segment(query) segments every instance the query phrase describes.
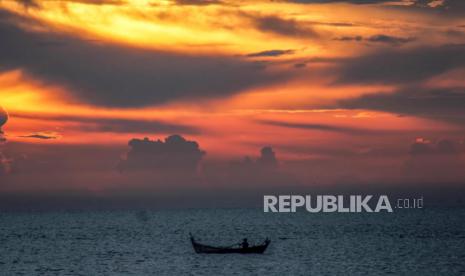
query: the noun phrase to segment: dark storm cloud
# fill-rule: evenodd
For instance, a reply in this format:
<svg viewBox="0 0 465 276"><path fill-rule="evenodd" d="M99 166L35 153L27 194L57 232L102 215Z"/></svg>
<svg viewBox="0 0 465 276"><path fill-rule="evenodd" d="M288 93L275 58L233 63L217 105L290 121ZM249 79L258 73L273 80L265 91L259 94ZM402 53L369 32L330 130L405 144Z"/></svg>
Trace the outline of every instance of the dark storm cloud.
<svg viewBox="0 0 465 276"><path fill-rule="evenodd" d="M77 98L96 105L130 107L157 104L181 98L185 99L226 96L250 87L262 85L281 80L286 77L284 73L269 73L263 64L225 57L213 56L205 56L199 57L139 49L79 40L62 35L50 33L33 33L22 30L10 23L21 19L0 11L0 35L2 39L0 46L0 70L23 69L26 73L44 81L67 86ZM44 42L53 42L57 45L43 45Z"/></svg>
<svg viewBox="0 0 465 276"><path fill-rule="evenodd" d="M398 91L394 93L381 93L369 94L356 98L340 101L340 107L352 109L367 109L385 111L406 115L412 115L447 121L461 124L465 123L465 90L462 88L452 89L430 89L412 86Z"/></svg>
<svg viewBox="0 0 465 276"><path fill-rule="evenodd" d="M245 56L250 57L272 57L286 55L292 54L296 51L289 49L287 50L269 50L253 53L248 54Z"/></svg>
<svg viewBox="0 0 465 276"><path fill-rule="evenodd" d="M159 140L149 140L148 138L140 139L132 139L129 143L130 149L125 160L122 160L118 166L119 171L148 170L155 172L174 172L178 174L188 172L195 173L200 161L206 153L205 151L201 150L197 142L187 140L183 137L179 135L171 135L163 141Z"/></svg>
<svg viewBox="0 0 465 276"><path fill-rule="evenodd" d="M390 134L388 133L394 134L397 132L393 131L389 131L366 129L349 127L332 125L325 124L311 123L298 123L278 121L265 120L261 120L258 122L268 125L298 129L305 129L310 130L325 131L334 132L352 135L371 135Z"/></svg>
<svg viewBox="0 0 465 276"><path fill-rule="evenodd" d="M246 15L251 19L252 19L257 29L264 32L269 32L284 36L299 37L310 38L314 38L318 36L318 35L312 28L304 26L300 23L294 20L290 20L281 18L276 16L256 16Z"/></svg>
<svg viewBox="0 0 465 276"><path fill-rule="evenodd" d="M341 61L339 69L339 83L377 83L400 84L415 81L421 81L452 69L461 68L465 68L465 44L457 44L455 45L447 45L436 47L421 47L406 49L387 49L363 56L348 59Z"/></svg>
<svg viewBox="0 0 465 276"><path fill-rule="evenodd" d="M193 134L201 132L194 127L187 126L179 124L175 124L153 120L133 119L111 118L98 118L78 116L62 115L58 116L54 115L28 114L14 113L13 112L12 117L37 120L59 121L64 122L78 123L78 130L103 132L126 133L136 132L141 133L174 133ZM72 126L68 126L67 129L72 128Z"/></svg>

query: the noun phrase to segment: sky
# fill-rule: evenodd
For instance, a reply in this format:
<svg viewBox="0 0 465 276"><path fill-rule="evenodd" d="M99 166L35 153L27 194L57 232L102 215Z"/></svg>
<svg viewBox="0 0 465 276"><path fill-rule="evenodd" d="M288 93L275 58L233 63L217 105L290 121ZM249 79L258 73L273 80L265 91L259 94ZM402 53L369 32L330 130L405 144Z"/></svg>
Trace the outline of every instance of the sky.
<svg viewBox="0 0 465 276"><path fill-rule="evenodd" d="M263 193L332 189L336 192L355 191L361 187L382 192L408 189L419 193L463 190L465 182L465 3L460 0L340 0L276 0L272 1L212 0L24 0L20 1L0 0L0 198L4 199L0 208L19 207L97 205L103 199L117 207L145 201L159 206L180 200L188 207L207 201L222 205L260 202Z"/></svg>

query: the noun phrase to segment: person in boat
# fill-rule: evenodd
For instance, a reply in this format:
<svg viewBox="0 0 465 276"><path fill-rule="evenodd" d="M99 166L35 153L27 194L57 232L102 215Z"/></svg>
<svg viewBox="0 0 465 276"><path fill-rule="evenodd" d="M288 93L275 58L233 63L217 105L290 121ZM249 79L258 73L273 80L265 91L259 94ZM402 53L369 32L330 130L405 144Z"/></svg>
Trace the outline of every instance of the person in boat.
<svg viewBox="0 0 465 276"><path fill-rule="evenodd" d="M249 244L247 238L244 238L241 244L241 247L245 249L249 247Z"/></svg>

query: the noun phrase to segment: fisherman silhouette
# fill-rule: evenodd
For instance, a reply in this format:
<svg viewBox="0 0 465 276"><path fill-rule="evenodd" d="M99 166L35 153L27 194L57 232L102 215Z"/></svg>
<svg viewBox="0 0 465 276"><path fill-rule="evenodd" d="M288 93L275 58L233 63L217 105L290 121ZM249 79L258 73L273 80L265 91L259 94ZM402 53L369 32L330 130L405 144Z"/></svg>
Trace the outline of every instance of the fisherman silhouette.
<svg viewBox="0 0 465 276"><path fill-rule="evenodd" d="M248 249L249 245L247 239L248 238L244 238L241 244L242 248L246 249L247 247Z"/></svg>

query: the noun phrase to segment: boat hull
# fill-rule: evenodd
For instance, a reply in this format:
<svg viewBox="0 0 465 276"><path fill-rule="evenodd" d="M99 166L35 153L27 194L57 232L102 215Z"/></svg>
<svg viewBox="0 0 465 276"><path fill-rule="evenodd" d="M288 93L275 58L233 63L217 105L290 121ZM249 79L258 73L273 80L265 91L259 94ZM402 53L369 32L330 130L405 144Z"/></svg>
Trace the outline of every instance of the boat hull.
<svg viewBox="0 0 465 276"><path fill-rule="evenodd" d="M271 242L267 239L264 244L256 246L253 246L245 248L237 247L238 248L232 247L218 247L206 245L201 244L195 241L193 237L191 237L191 242L194 249L196 253L203 254L230 254L234 253L239 254L263 254L264 252L267 248L270 243Z"/></svg>

